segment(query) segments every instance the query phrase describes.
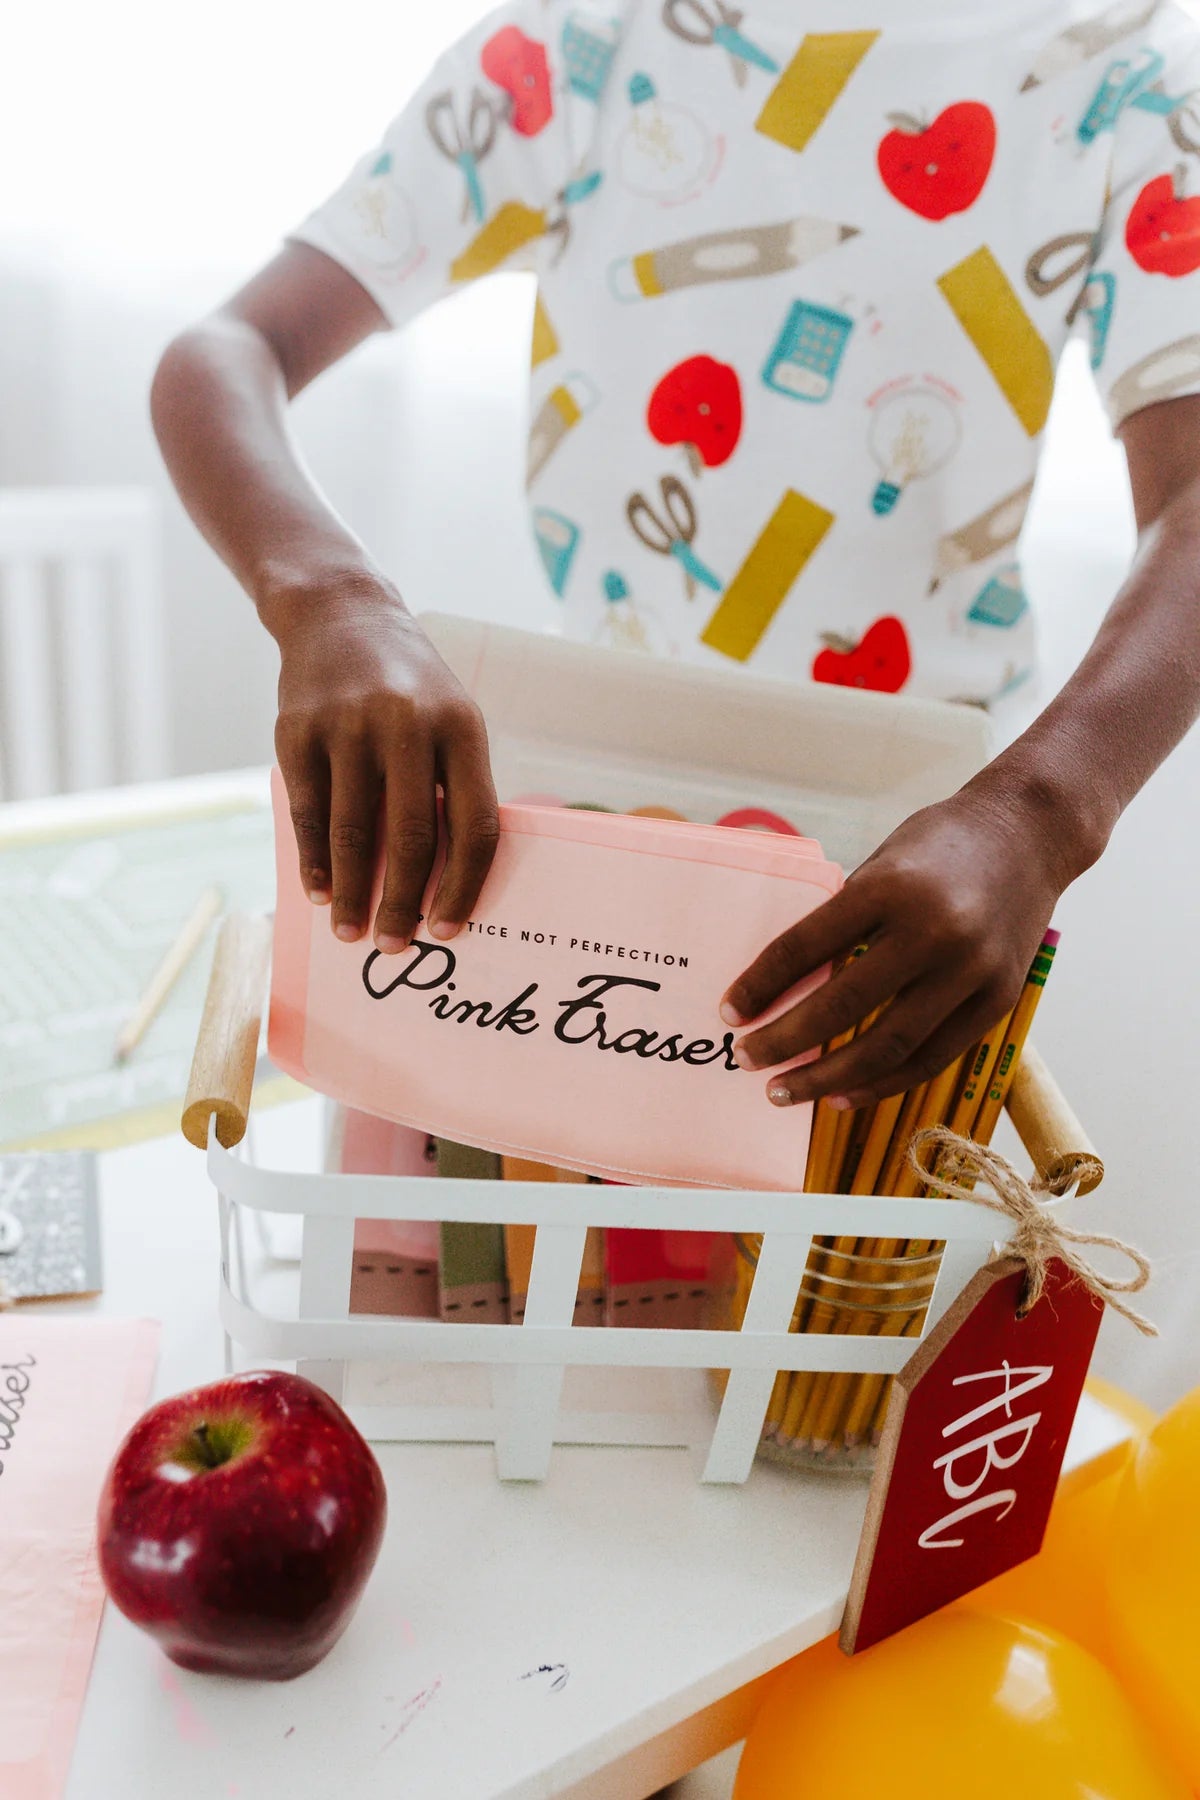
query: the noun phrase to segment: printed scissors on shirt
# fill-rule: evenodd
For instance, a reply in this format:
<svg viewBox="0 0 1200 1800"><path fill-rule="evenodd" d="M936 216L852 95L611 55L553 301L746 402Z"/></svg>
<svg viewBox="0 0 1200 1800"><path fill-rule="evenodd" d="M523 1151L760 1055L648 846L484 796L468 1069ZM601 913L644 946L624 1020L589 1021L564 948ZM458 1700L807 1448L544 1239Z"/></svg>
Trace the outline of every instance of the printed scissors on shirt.
<svg viewBox="0 0 1200 1800"><path fill-rule="evenodd" d="M545 213L544 235L555 241L554 262L558 261L565 252L570 241L572 229L571 208L594 193L602 180L602 171L592 170L578 175L569 180L556 194L553 206Z"/></svg>
<svg viewBox="0 0 1200 1800"><path fill-rule="evenodd" d="M743 16L740 11L725 4L725 0L712 0L712 8L703 0L664 0L662 17L667 28L688 43L701 46L717 45L725 49L730 58L736 85L745 85L750 64L770 73L777 73L781 65L739 30Z"/></svg>
<svg viewBox="0 0 1200 1800"><path fill-rule="evenodd" d="M660 479L661 504L665 517L656 512L642 492L631 494L626 507L627 517L634 532L645 546L657 553L674 557L683 567L687 597L694 598L698 584L720 593L724 584L696 555L691 546L698 526L695 507L683 482L671 474Z"/></svg>
<svg viewBox="0 0 1200 1800"><path fill-rule="evenodd" d="M494 148L499 122L497 111L490 98L477 88L472 91L464 124L459 114L454 94L449 89L433 97L426 108L426 124L433 142L441 153L460 167L466 186L462 218L473 217L479 224L484 221L486 210L478 166Z"/></svg>

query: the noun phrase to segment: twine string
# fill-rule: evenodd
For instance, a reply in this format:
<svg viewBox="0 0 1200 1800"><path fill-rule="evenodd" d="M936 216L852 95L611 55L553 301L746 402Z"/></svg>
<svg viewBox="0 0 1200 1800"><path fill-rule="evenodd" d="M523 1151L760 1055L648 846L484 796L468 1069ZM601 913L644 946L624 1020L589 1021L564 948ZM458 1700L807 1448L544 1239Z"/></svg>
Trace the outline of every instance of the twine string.
<svg viewBox="0 0 1200 1800"><path fill-rule="evenodd" d="M1026 1266L1026 1283L1018 1313L1024 1317L1037 1303L1045 1289L1047 1261L1058 1256L1090 1292L1147 1336L1158 1336L1157 1327L1118 1297L1143 1291L1151 1276L1151 1264L1141 1251L1111 1235L1078 1231L1055 1218L1042 1202L1041 1196L1062 1193L1088 1172L1088 1164L1078 1166L1055 1182L1027 1181L1001 1154L938 1125L916 1132L908 1148L908 1162L913 1171L935 1194L983 1205L1011 1219L1017 1225L1007 1250ZM1133 1265L1134 1273L1123 1279L1107 1276L1094 1267L1071 1246L1092 1246L1117 1252ZM977 1191L976 1183L983 1183L987 1191Z"/></svg>

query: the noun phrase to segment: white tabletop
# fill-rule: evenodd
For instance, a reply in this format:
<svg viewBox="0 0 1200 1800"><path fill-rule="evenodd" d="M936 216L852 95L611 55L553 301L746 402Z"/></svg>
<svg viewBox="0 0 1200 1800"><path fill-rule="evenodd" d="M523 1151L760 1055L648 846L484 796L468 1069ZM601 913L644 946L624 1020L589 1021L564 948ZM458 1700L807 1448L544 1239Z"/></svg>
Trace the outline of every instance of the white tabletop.
<svg viewBox="0 0 1200 1800"><path fill-rule="evenodd" d="M391 1518L382 1556L357 1617L327 1662L294 1683L259 1686L177 1672L111 1608L106 1613L69 1789L69 1800L110 1800L120 1792L185 1800L356 1800L401 1794L408 1800L545 1800L549 1795L634 1800L741 1735L750 1702L727 1697L837 1626L867 1493L861 1480L756 1469L744 1489L701 1486L687 1452L558 1447L544 1486L504 1486L496 1480L490 1447L379 1445ZM106 1288L97 1311L161 1317L164 1339L157 1388L162 1395L218 1376L222 1349L215 1315L217 1213L200 1154L171 1138L108 1153L101 1161ZM296 1162L317 1142L311 1103L265 1114L258 1126L272 1157L284 1141ZM1125 1428L1087 1400L1074 1439L1073 1461L1116 1440Z"/></svg>
<svg viewBox="0 0 1200 1800"><path fill-rule="evenodd" d="M323 1665L291 1684L254 1685L178 1672L111 1607L105 1613L67 1800L170 1795L172 1800L394 1800L637 1800L744 1734L753 1702L747 1685L837 1626L867 1495L861 1479L800 1475L757 1466L744 1489L700 1486L688 1452L557 1447L545 1485L501 1485L487 1446L380 1445L389 1490L390 1522L379 1564L350 1630ZM101 1162L105 1293L88 1307L110 1315L151 1315L164 1322L157 1392L164 1395L219 1376L216 1207L200 1154L173 1137L106 1153ZM318 1135L312 1102L264 1113L258 1122L264 1161L314 1167ZM1086 1398L1068 1454L1075 1463L1126 1435L1126 1426ZM3 810L0 831L104 810L76 800ZM233 782L169 784L155 803L223 797Z"/></svg>

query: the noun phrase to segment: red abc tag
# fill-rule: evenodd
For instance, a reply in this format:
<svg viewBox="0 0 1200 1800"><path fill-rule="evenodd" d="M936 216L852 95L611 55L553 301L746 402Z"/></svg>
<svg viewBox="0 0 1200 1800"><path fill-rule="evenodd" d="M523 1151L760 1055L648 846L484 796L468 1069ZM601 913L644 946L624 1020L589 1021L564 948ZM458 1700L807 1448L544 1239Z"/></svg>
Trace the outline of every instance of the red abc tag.
<svg viewBox="0 0 1200 1800"><path fill-rule="evenodd" d="M867 1648L1037 1553L1041 1544L1071 1429L1101 1320L1104 1306L1058 1257L1047 1260L1044 1294L1024 1319L1017 1314L1027 1274L1024 1263L1005 1257L980 1270L896 1377L839 1639L846 1654Z"/></svg>

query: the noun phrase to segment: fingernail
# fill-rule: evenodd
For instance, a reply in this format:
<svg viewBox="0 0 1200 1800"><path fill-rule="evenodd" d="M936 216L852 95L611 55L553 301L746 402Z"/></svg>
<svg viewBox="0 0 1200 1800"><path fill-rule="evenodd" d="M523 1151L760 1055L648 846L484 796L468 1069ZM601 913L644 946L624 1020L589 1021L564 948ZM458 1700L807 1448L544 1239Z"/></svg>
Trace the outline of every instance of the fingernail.
<svg viewBox="0 0 1200 1800"><path fill-rule="evenodd" d="M386 933L376 934L375 942L377 949L385 955L392 955L400 953L409 947L409 939L399 935Z"/></svg>
<svg viewBox="0 0 1200 1800"><path fill-rule="evenodd" d="M737 1027L746 1022L740 1012L726 1000L720 1005L719 1012L722 1021L732 1027Z"/></svg>
<svg viewBox="0 0 1200 1800"><path fill-rule="evenodd" d="M782 1107L790 1106L795 1103L795 1097L786 1086L773 1086L768 1089L768 1098L772 1104Z"/></svg>
<svg viewBox="0 0 1200 1800"><path fill-rule="evenodd" d="M840 1095L838 1096L827 1096L827 1103L832 1109L840 1111L851 1110L853 1106L853 1102L846 1096Z"/></svg>
<svg viewBox="0 0 1200 1800"><path fill-rule="evenodd" d="M429 925L430 935L436 939L444 941L454 938L458 934L460 925L449 921L439 920Z"/></svg>
<svg viewBox="0 0 1200 1800"><path fill-rule="evenodd" d="M311 904L318 907L329 906L331 899L330 890L317 888L308 888L308 898Z"/></svg>
<svg viewBox="0 0 1200 1800"><path fill-rule="evenodd" d="M744 1042L736 1044L732 1052L733 1059L743 1070L750 1070L754 1067L753 1059Z"/></svg>
<svg viewBox="0 0 1200 1800"><path fill-rule="evenodd" d="M335 934L338 939L344 942L355 942L362 936L361 927L349 922L342 922L335 927Z"/></svg>

